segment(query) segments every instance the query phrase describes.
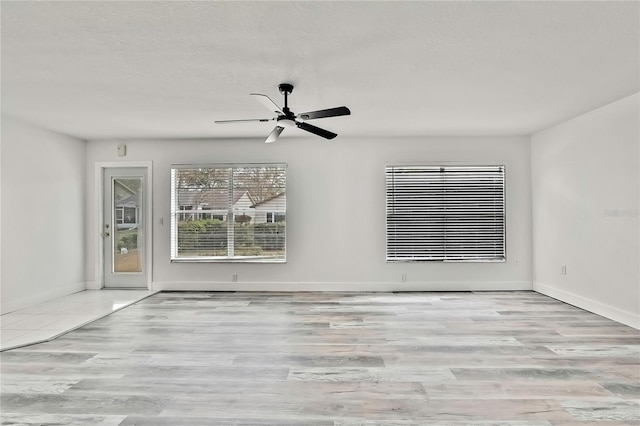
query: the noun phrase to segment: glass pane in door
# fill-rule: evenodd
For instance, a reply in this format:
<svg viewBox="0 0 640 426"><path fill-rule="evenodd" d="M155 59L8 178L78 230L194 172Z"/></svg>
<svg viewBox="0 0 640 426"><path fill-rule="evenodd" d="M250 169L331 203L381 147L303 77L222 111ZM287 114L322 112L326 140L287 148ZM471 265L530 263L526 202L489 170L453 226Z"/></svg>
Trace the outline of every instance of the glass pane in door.
<svg viewBox="0 0 640 426"><path fill-rule="evenodd" d="M141 226L142 189L143 177L138 177L112 178L113 210L113 237L112 241L113 249L113 273L142 273L142 252L139 242L139 237Z"/></svg>

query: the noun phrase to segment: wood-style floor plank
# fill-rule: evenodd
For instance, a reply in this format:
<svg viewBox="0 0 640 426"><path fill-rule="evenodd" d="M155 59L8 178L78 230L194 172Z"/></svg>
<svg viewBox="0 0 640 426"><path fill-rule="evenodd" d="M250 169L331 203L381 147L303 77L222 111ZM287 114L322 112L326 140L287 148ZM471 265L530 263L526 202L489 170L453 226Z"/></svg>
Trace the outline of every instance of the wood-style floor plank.
<svg viewBox="0 0 640 426"><path fill-rule="evenodd" d="M277 425L344 426L367 425L466 425L471 426L640 425L640 331L609 320L533 292L383 293L234 293L177 292L160 293L55 340L1 353L2 424L133 425Z"/></svg>

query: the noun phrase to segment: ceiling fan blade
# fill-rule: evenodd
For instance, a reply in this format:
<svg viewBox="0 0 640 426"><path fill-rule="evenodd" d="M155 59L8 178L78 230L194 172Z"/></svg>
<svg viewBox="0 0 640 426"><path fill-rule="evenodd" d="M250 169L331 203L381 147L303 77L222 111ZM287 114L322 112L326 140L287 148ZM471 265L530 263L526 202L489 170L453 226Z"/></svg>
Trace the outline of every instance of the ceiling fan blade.
<svg viewBox="0 0 640 426"><path fill-rule="evenodd" d="M269 135L265 141L265 143L272 143L276 141L284 129L284 127L278 126L277 125Z"/></svg>
<svg viewBox="0 0 640 426"><path fill-rule="evenodd" d="M297 127L301 129L317 135L327 139L332 139L338 135L329 131L309 124L304 122L296 122Z"/></svg>
<svg viewBox="0 0 640 426"><path fill-rule="evenodd" d="M306 120L322 118L338 116L350 115L352 113L347 107L343 106L341 107L331 108L322 110L307 112L299 114L298 113L298 117L304 120Z"/></svg>
<svg viewBox="0 0 640 426"><path fill-rule="evenodd" d="M261 103L271 111L279 115L282 115L283 113L280 107L270 98L267 95L255 93L251 93L250 95L255 97L255 99L259 101Z"/></svg>
<svg viewBox="0 0 640 426"><path fill-rule="evenodd" d="M272 121L276 118L271 118L267 119L244 119L224 120L217 120L213 123L220 124L238 123L243 122L265 122Z"/></svg>

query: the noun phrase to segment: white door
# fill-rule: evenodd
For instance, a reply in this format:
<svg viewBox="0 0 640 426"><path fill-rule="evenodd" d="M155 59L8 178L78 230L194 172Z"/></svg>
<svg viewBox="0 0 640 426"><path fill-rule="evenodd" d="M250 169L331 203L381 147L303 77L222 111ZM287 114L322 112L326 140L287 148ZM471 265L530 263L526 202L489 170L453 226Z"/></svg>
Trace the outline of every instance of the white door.
<svg viewBox="0 0 640 426"><path fill-rule="evenodd" d="M148 265L146 265L145 246L146 233L149 224L145 223L146 210L147 168L105 168L103 174L104 187L103 192L103 214L104 220L102 233L104 246L103 273L105 287L116 288L147 288Z"/></svg>

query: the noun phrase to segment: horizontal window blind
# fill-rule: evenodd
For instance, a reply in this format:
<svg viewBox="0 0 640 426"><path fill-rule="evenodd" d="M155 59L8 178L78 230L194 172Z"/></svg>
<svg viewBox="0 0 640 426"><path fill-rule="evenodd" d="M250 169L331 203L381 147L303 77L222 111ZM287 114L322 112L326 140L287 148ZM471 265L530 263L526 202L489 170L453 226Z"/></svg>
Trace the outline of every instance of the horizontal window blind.
<svg viewBox="0 0 640 426"><path fill-rule="evenodd" d="M171 260L176 261L225 261L282 262L286 261L286 164L260 164L256 165L199 165L172 166L171 174ZM278 221L272 219L277 215Z"/></svg>
<svg viewBox="0 0 640 426"><path fill-rule="evenodd" d="M386 166L386 234L387 238L386 257L388 261L505 261L505 166Z"/></svg>

